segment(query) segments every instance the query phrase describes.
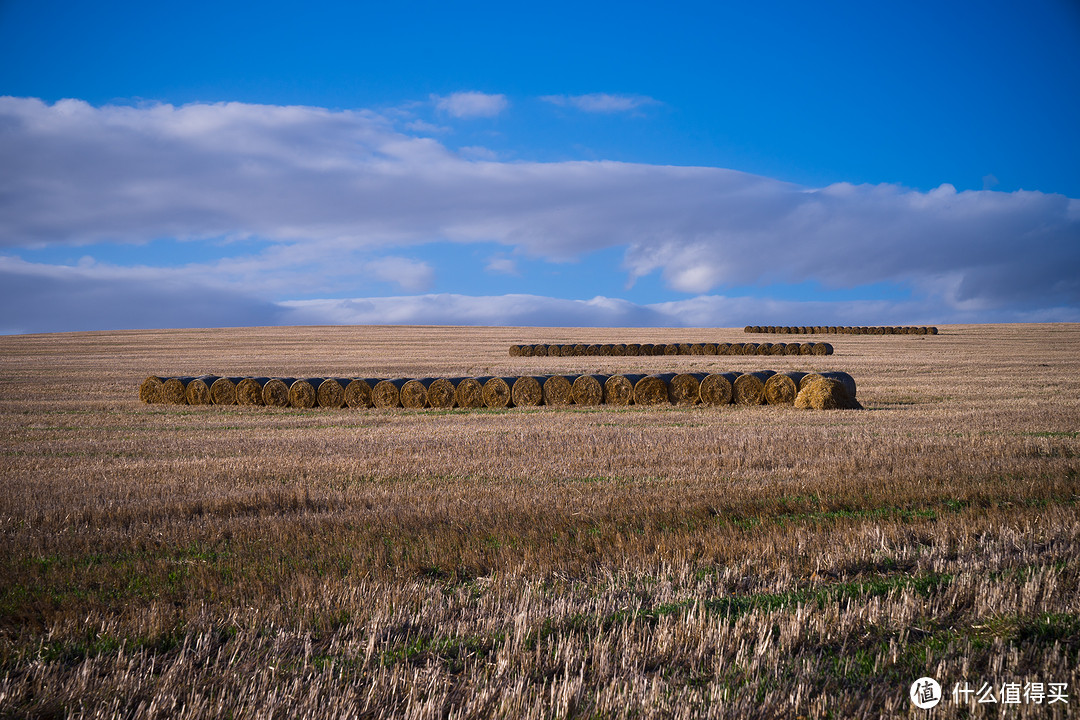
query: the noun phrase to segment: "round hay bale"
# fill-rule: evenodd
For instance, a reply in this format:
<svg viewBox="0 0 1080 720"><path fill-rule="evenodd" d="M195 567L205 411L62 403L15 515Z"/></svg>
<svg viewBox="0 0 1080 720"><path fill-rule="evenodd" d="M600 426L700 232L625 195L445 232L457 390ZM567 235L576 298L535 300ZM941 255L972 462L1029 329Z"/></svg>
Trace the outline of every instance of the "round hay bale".
<svg viewBox="0 0 1080 720"><path fill-rule="evenodd" d="M519 356L524 357L532 357L534 353L533 345L525 344L519 346Z"/></svg>
<svg viewBox="0 0 1080 720"><path fill-rule="evenodd" d="M774 371L757 371L759 372L742 373L733 384L733 399L736 404L743 405L760 405L765 403L765 384Z"/></svg>
<svg viewBox="0 0 1080 720"><path fill-rule="evenodd" d="M381 380L373 378L369 379L357 378L351 380L345 388L345 403L350 408L370 408L374 406L372 395L372 388Z"/></svg>
<svg viewBox="0 0 1080 720"><path fill-rule="evenodd" d="M715 345L715 355L730 355L731 343L721 342Z"/></svg>
<svg viewBox="0 0 1080 720"><path fill-rule="evenodd" d="M707 343L702 343L703 351L705 355L717 355L717 343L705 342Z"/></svg>
<svg viewBox="0 0 1080 720"><path fill-rule="evenodd" d="M434 382L435 378L423 378L419 379L411 379L402 385L399 392L400 400L403 407L409 409L423 409L428 407L428 387Z"/></svg>
<svg viewBox="0 0 1080 720"><path fill-rule="evenodd" d="M400 390L409 379L407 378L384 379L372 387L372 401L375 408L384 409L401 407Z"/></svg>
<svg viewBox="0 0 1080 720"><path fill-rule="evenodd" d="M758 343L744 343L741 348L740 353L742 355L756 355L757 353Z"/></svg>
<svg viewBox="0 0 1080 720"><path fill-rule="evenodd" d="M178 377L168 378L163 381L161 390L162 402L166 404L187 404L186 387L195 377L186 376L184 377Z"/></svg>
<svg viewBox="0 0 1080 720"><path fill-rule="evenodd" d="M690 355L692 346L690 343L678 343L678 355Z"/></svg>
<svg viewBox="0 0 1080 720"><path fill-rule="evenodd" d="M626 356L626 345L622 343L612 344L612 349L611 356Z"/></svg>
<svg viewBox="0 0 1080 720"><path fill-rule="evenodd" d="M733 396L733 383L738 376L734 373L707 374L701 381L699 389L699 395L702 403L711 406L721 406L731 404Z"/></svg>
<svg viewBox="0 0 1080 720"><path fill-rule="evenodd" d="M936 327L931 326L927 328L930 335L937 335L938 333L938 328Z"/></svg>
<svg viewBox="0 0 1080 720"><path fill-rule="evenodd" d="M812 381L799 391L794 403L795 408L806 409L862 409L861 404L854 398L849 395L843 383L837 380L826 378L819 378Z"/></svg>
<svg viewBox="0 0 1080 720"><path fill-rule="evenodd" d="M311 408L316 406L318 399L318 388L326 378L308 378L304 379L298 379L291 384L289 388L289 403L291 407L305 409Z"/></svg>
<svg viewBox="0 0 1080 720"><path fill-rule="evenodd" d="M629 406L633 401L635 384L645 376L640 374L615 374L608 377L604 384L603 397L603 402L608 405L617 406Z"/></svg>
<svg viewBox="0 0 1080 720"><path fill-rule="evenodd" d="M750 333L754 332L753 327L751 326L745 326L744 329L744 333Z"/></svg>
<svg viewBox="0 0 1080 720"><path fill-rule="evenodd" d="M316 399L318 407L337 409L341 408L345 406L345 389L352 380L348 378L327 378L316 388Z"/></svg>
<svg viewBox="0 0 1080 720"><path fill-rule="evenodd" d="M574 344L573 351L573 356L577 357L586 356L588 353L588 344Z"/></svg>
<svg viewBox="0 0 1080 720"><path fill-rule="evenodd" d="M185 391L188 405L207 405L212 404L212 397L210 392L210 388L217 380L219 376L203 376L192 379L187 385Z"/></svg>
<svg viewBox="0 0 1080 720"><path fill-rule="evenodd" d="M812 343L811 352L814 355L833 355L833 347L830 343L824 342Z"/></svg>
<svg viewBox="0 0 1080 720"><path fill-rule="evenodd" d="M585 355L590 356L599 356L601 353L601 346L597 344L593 343L586 346L586 350Z"/></svg>
<svg viewBox="0 0 1080 720"><path fill-rule="evenodd" d="M800 355L801 351L800 343L786 343L783 348L785 356L791 356Z"/></svg>
<svg viewBox="0 0 1080 720"><path fill-rule="evenodd" d="M536 344L532 346L532 355L536 357L544 357L548 355L548 346L545 344Z"/></svg>
<svg viewBox="0 0 1080 720"><path fill-rule="evenodd" d="M641 356L641 345L637 343L628 343L625 347L625 356Z"/></svg>
<svg viewBox="0 0 1080 720"><path fill-rule="evenodd" d="M236 384L235 391L237 404L244 406L261 406L264 404L262 394L264 385L268 382L269 378L263 377L257 378L243 378Z"/></svg>
<svg viewBox="0 0 1080 720"><path fill-rule="evenodd" d="M612 356L613 354L613 345L609 344L600 344L598 354L605 357Z"/></svg>
<svg viewBox="0 0 1080 720"><path fill-rule="evenodd" d="M572 401L572 395L573 379L566 376L558 375L553 375L545 379L542 388L543 400L543 404L547 406L564 406L569 405Z"/></svg>
<svg viewBox="0 0 1080 720"><path fill-rule="evenodd" d="M799 384L800 391L809 385L810 383L820 379L830 379L835 380L843 384L849 396L853 398L857 397L857 388L854 378L848 373L841 371L828 371L819 373L809 373L802 377Z"/></svg>
<svg viewBox="0 0 1080 720"><path fill-rule="evenodd" d="M512 386L516 379L511 377L493 377L486 381L483 387L483 399L485 407L490 408L507 408L511 406L512 402Z"/></svg>
<svg viewBox="0 0 1080 720"><path fill-rule="evenodd" d="M603 392L604 386L608 378L604 375L583 375L576 377L572 385L572 396L576 405L587 406L593 406L601 404L604 396Z"/></svg>
<svg viewBox="0 0 1080 720"><path fill-rule="evenodd" d="M263 384L262 391L263 404L270 407L284 408L289 406L289 389L295 378L272 378Z"/></svg>
<svg viewBox="0 0 1080 720"><path fill-rule="evenodd" d="M853 399L857 397L857 387L854 378L846 372L842 371L827 371L820 373L822 377L839 381L844 385L848 393Z"/></svg>
<svg viewBox="0 0 1080 720"><path fill-rule="evenodd" d="M785 354L787 343L771 343L769 350L769 355L780 356Z"/></svg>
<svg viewBox="0 0 1080 720"><path fill-rule="evenodd" d="M509 348L509 356L514 357L520 357L522 354L522 349L521 345L510 345Z"/></svg>
<svg viewBox="0 0 1080 720"><path fill-rule="evenodd" d="M755 350L755 355L769 355L773 354L772 349L772 343L765 342L759 344Z"/></svg>
<svg viewBox="0 0 1080 720"><path fill-rule="evenodd" d="M139 400L145 403L156 404L163 402L162 392L162 388L165 378L158 376L149 376L142 381L139 387Z"/></svg>
<svg viewBox="0 0 1080 720"><path fill-rule="evenodd" d="M690 352L689 354L698 356L706 354L703 343L694 343L690 345Z"/></svg>
<svg viewBox="0 0 1080 720"><path fill-rule="evenodd" d="M813 343L799 343L799 355L813 355Z"/></svg>
<svg viewBox="0 0 1080 720"><path fill-rule="evenodd" d="M456 389L457 385L463 378L437 378L427 387L427 398L429 406L436 409L450 409L454 407L456 396Z"/></svg>
<svg viewBox="0 0 1080 720"><path fill-rule="evenodd" d="M456 384L455 395L455 401L458 407L474 409L484 407L483 390L484 384L492 378L486 376L478 378L464 378Z"/></svg>
<svg viewBox="0 0 1080 720"><path fill-rule="evenodd" d="M520 376L514 380L511 393L512 397L512 401L515 407L532 407L539 406L543 400L543 386L544 378L533 376Z"/></svg>
<svg viewBox="0 0 1080 720"><path fill-rule="evenodd" d="M799 390L799 382L806 373L800 372L786 372L782 373L775 373L766 380L764 388L764 394L766 402L771 405L793 405Z"/></svg>
<svg viewBox="0 0 1080 720"><path fill-rule="evenodd" d="M237 404L237 384L241 382L244 378L240 377L220 377L210 387L211 402L216 405L233 405Z"/></svg>
<svg viewBox="0 0 1080 720"><path fill-rule="evenodd" d="M661 375L649 375L637 381L634 387L634 404L645 406L656 406L670 403L668 384Z"/></svg>
<svg viewBox="0 0 1080 720"><path fill-rule="evenodd" d="M651 356L655 355L655 348L654 344L650 343L641 343L640 346L640 350L639 354L642 356Z"/></svg>
<svg viewBox="0 0 1080 720"><path fill-rule="evenodd" d="M678 355L680 351L679 344L675 343L669 343L664 345L663 355L668 356Z"/></svg>
<svg viewBox="0 0 1080 720"><path fill-rule="evenodd" d="M696 405L700 400L700 384L706 375L702 373L667 373L660 376L667 382L670 401L675 405L686 407Z"/></svg>

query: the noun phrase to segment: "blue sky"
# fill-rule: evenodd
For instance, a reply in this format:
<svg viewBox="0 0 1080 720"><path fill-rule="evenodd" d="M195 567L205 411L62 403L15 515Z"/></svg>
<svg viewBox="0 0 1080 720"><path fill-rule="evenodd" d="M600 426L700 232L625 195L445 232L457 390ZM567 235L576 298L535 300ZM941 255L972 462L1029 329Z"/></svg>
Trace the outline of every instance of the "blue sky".
<svg viewBox="0 0 1080 720"><path fill-rule="evenodd" d="M596 3L511 7L504 3L320 3L313 9L290 3L85 3L0 1L0 332L258 324L383 322L574 325L906 324L1080 320L1080 6L1076 2L836 3Z"/></svg>

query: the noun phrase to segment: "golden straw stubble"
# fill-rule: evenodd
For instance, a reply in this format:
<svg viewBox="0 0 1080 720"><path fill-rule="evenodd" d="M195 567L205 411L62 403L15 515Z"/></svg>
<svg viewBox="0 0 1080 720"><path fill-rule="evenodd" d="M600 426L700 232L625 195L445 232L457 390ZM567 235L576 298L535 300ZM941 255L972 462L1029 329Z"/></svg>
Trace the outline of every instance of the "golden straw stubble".
<svg viewBox="0 0 1080 720"><path fill-rule="evenodd" d="M799 389L799 384L802 378L807 373L799 372L784 372L771 375L765 382L764 391L766 402L771 405L793 405Z"/></svg>
<svg viewBox="0 0 1080 720"><path fill-rule="evenodd" d="M210 376L208 375L195 378L188 383L185 390L188 405L208 405L212 403L210 388L218 379L218 376Z"/></svg>
<svg viewBox="0 0 1080 720"><path fill-rule="evenodd" d="M374 406L372 395L372 389L381 380L376 378L356 378L351 380L345 388L345 403L350 408L370 408Z"/></svg>
<svg viewBox="0 0 1080 720"><path fill-rule="evenodd" d="M603 401L603 388L608 376L602 375L583 375L576 377L571 388L575 405L590 406L600 405Z"/></svg>
<svg viewBox="0 0 1080 720"><path fill-rule="evenodd" d="M210 387L210 394L212 403L216 405L233 405L237 404L237 397L236 386L245 378L239 377L219 377Z"/></svg>
<svg viewBox="0 0 1080 720"><path fill-rule="evenodd" d="M670 400L667 382L659 375L649 375L637 381L634 388L634 404L645 406L654 406L668 404Z"/></svg>
<svg viewBox="0 0 1080 720"><path fill-rule="evenodd" d="M263 404L270 407L286 408L289 404L289 388L296 378L272 378L263 385L262 392Z"/></svg>
<svg viewBox="0 0 1080 720"><path fill-rule="evenodd" d="M145 378L139 386L139 398L141 402L155 404L163 402L162 391L162 386L166 378L151 375Z"/></svg>
<svg viewBox="0 0 1080 720"><path fill-rule="evenodd" d="M422 378L420 379L411 379L401 386L400 393L400 400L403 407L410 409L425 409L428 405L428 388L435 378Z"/></svg>
<svg viewBox="0 0 1080 720"><path fill-rule="evenodd" d="M765 403L764 384L775 371L759 371L757 372L743 373L738 377L733 385L733 395L735 403L741 405L760 405Z"/></svg>
<svg viewBox="0 0 1080 720"><path fill-rule="evenodd" d="M521 376L515 379L512 388L512 399L513 405L518 407L535 406L539 406L543 399L543 391L542 389L544 378L532 376Z"/></svg>
<svg viewBox="0 0 1080 720"><path fill-rule="evenodd" d="M263 397L263 388L270 378L262 377L256 378L244 378L236 384L236 394L237 404L245 406L260 406L264 404Z"/></svg>
<svg viewBox="0 0 1080 720"><path fill-rule="evenodd" d="M407 378L383 379L372 388L372 399L374 407L381 409L397 408L401 406L400 397L400 390L409 379Z"/></svg>
<svg viewBox="0 0 1080 720"><path fill-rule="evenodd" d="M456 384L455 395L455 401L458 407L463 408L480 408L484 406L483 395L483 388L485 383L492 378L489 377L482 377L478 378L463 378Z"/></svg>
<svg viewBox="0 0 1080 720"><path fill-rule="evenodd" d="M547 406L564 406L569 405L572 401L572 388L573 378L561 375L553 375L546 378L544 381L542 390L543 394L543 404Z"/></svg>
<svg viewBox="0 0 1080 720"><path fill-rule="evenodd" d="M489 408L507 408L511 406L512 400L512 386L516 379L511 377L492 377L484 383L483 390L483 397L484 405Z"/></svg>
<svg viewBox="0 0 1080 720"><path fill-rule="evenodd" d="M711 406L721 406L731 404L733 396L733 384L738 376L734 373L710 373L702 379L699 389L699 395L703 404Z"/></svg>
<svg viewBox="0 0 1080 720"><path fill-rule="evenodd" d="M317 387L317 402L320 407L335 409L344 407L346 405L345 390L352 381L350 378L327 378Z"/></svg>
<svg viewBox="0 0 1080 720"><path fill-rule="evenodd" d="M431 408L440 409L449 409L453 408L455 404L457 384L465 378L437 378L427 388L428 403Z"/></svg>

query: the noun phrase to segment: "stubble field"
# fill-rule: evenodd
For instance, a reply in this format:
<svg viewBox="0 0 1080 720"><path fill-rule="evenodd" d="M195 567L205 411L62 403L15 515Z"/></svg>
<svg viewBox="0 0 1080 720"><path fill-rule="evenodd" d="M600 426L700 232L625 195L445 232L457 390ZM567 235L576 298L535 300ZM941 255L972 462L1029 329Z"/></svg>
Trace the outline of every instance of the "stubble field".
<svg viewBox="0 0 1080 720"><path fill-rule="evenodd" d="M0 337L0 716L186 718L448 717L926 717L908 700L909 685L924 674L938 679L946 694L933 717L997 716L1004 706L949 695L957 684L1000 691L1067 683L1068 703L1022 697L1008 709L1016 717L1068 717L1080 701L1080 329L1077 325L941 326L938 336L829 336L834 356L508 357L509 344L527 342L746 342L741 330L334 327L129 332ZM321 410L143 405L136 387L147 374L401 377L757 369L847 371L856 379L863 411L803 411L790 408L536 408L493 411Z"/></svg>

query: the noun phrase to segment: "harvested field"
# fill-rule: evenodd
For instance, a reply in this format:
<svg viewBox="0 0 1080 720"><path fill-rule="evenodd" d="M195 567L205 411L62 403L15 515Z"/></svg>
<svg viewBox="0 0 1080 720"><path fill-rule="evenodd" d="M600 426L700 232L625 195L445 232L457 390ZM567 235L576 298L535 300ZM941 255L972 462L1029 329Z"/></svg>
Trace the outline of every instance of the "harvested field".
<svg viewBox="0 0 1080 720"><path fill-rule="evenodd" d="M831 372L837 358L816 356L507 356L510 342L678 342L691 336L735 343L743 330L308 328L153 331L0 337L0 474L0 717L427 717L786 718L972 717L1067 718L1080 698L1080 396L1080 327L1073 325L944 326L938 335L854 335L844 338L842 369L857 381L862 412L796 410L786 406L574 406L471 410L329 409L143 403L135 390L148 371L167 379L196 370L229 377L504 377L679 372ZM965 684L1063 683L1070 703L954 704L950 691ZM930 713L913 712L908 688L923 675L937 678L947 697Z"/></svg>

